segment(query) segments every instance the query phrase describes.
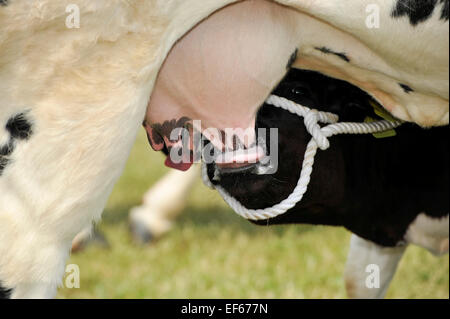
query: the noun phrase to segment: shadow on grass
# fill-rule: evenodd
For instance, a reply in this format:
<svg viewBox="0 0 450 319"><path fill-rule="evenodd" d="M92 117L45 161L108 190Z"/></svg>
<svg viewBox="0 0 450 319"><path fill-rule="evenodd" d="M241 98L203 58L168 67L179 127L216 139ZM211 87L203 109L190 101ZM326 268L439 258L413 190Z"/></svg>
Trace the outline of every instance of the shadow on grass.
<svg viewBox="0 0 450 319"><path fill-rule="evenodd" d="M182 228L185 226L194 226L199 229L206 228L213 226L220 228L226 228L233 232L243 232L247 234L255 234L264 231L268 231L281 236L288 228L292 231L293 227L299 234L319 229L315 226L311 225L271 225L266 226L256 225L235 214L231 209L216 205L209 206L206 208L201 208L188 205L176 219L175 221L177 228ZM129 213L131 208L140 204L138 203L110 207L104 211L101 224L110 225L122 224L127 225Z"/></svg>

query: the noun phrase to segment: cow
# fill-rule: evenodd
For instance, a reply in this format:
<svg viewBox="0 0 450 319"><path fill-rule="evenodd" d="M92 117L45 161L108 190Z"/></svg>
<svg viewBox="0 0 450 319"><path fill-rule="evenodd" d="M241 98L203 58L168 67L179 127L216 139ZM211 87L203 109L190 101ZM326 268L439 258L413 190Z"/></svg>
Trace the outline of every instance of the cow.
<svg viewBox="0 0 450 319"><path fill-rule="evenodd" d="M0 4L0 223L0 295L16 298L52 298L61 280L72 240L78 232L99 219L107 199L122 170L140 125L144 123L152 148L169 153L180 148L179 141L169 137L175 127L190 127L191 120L201 120L204 126L220 129L234 128L251 133L242 140L244 147L250 147L257 136L252 133L257 121L257 114L266 99L291 68L315 71L332 78L345 81L361 89L396 118L415 123L423 128L448 125L448 0L415 1L411 0L377 0L348 2L323 0L313 1L291 0L268 1L262 0L169 0L165 1L79 0L50 1L2 0ZM186 171L192 162L176 163L168 156L166 165ZM234 146L205 133L217 149ZM221 161L218 167L237 169L247 167ZM262 157L261 149L255 148L248 160ZM362 247L361 242L353 241L352 246ZM245 137L238 134L232 141ZM428 223L427 215L420 215Z"/></svg>

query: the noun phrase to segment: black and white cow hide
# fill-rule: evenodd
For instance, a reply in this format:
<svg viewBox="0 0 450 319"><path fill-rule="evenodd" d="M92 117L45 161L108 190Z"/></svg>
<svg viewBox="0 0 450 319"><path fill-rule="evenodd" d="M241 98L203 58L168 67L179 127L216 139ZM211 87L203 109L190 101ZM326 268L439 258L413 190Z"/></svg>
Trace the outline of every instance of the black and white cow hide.
<svg viewBox="0 0 450 319"><path fill-rule="evenodd" d="M72 241L76 234L98 220L115 183L122 172L139 128L144 121L153 148L168 151L176 142L166 136L181 120L201 120L205 127L253 129L255 125L276 126L278 121L291 123L280 129L283 149L297 156L281 154L280 178L288 181L279 186L275 180L247 176L243 182L252 189L272 194L270 201L282 198L292 185L291 177L284 176L286 170L295 171L306 139L298 119L261 105L287 74L286 65L299 69L314 71L334 79L343 80L359 88L397 118L427 128L448 125L449 0L364 0L358 1L308 0L146 0L0 0L0 284L0 296L16 298L54 298L63 276ZM271 222L301 222L343 225L360 236L351 242L349 291L355 296L382 296L386 285L376 295L364 292L359 265L373 261L374 255L383 269L394 269L404 248L403 241L417 243L440 252L449 241L441 241L441 221L448 212L448 202L441 197L448 189L447 169L448 147L442 139L447 128L435 128L425 131L411 124L398 129L396 138L377 141L368 136L334 137L332 149L318 155L318 167L303 207L304 215L294 211ZM343 119L360 115L359 106L340 103L342 90L333 93L333 82L310 75L306 87L323 80L328 85L316 85L305 95L311 104L340 112ZM267 199L237 188L234 195L251 207L269 203ZM220 180L226 186L240 176L231 175ZM287 133L296 135L295 141L284 138ZM291 98L301 99L296 92Z"/></svg>
<svg viewBox="0 0 450 319"><path fill-rule="evenodd" d="M262 226L295 223L322 225L343 226L354 233L347 269L346 281L349 294L361 297L379 297L384 295L401 255L409 243L420 245L437 254L447 253L448 249L449 169L448 126L429 129L424 129L408 122L396 130L396 137L376 138L372 135L338 135L330 139L331 148L317 154L308 190L302 200L286 213L274 218L255 222ZM234 171L220 168L213 164L208 165L208 175L213 184L222 186L232 196L248 209L262 209L279 203L291 194L299 178L306 147L311 138L304 125L302 118L287 111L265 104L258 113L257 128L278 128L278 169L275 174L261 175L255 174L251 164L246 170ZM369 102L371 98L359 89L345 82L329 78L316 72L292 70L273 93L308 107L337 114L342 122L364 122L366 117L379 118ZM365 270L368 265L380 263L385 254L389 256L389 263L382 265L384 286L379 289L371 290L364 287ZM375 249L379 252L368 257L368 249L373 253ZM270 150L269 141L266 146Z"/></svg>

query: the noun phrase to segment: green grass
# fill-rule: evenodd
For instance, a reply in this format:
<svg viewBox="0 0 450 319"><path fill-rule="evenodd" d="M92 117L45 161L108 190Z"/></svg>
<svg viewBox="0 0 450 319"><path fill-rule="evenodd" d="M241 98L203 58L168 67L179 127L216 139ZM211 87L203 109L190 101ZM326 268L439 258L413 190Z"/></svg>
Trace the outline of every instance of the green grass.
<svg viewBox="0 0 450 319"><path fill-rule="evenodd" d="M253 225L234 214L223 202L215 192L208 189L199 181L190 197L186 210L177 221L173 230L156 243L144 247L136 246L130 239L127 220L129 208L140 203L142 194L168 170L163 165L163 157L149 149L144 134L140 134L122 177L116 186L106 208L99 228L107 237L111 245L110 250L93 246L78 254L72 256L69 262L80 265L81 287L77 289L60 288L58 298L346 298L342 273L344 269L350 235L345 229L302 225L262 227ZM387 298L449 298L449 262L448 255L438 258L418 247L409 247L388 292Z"/></svg>

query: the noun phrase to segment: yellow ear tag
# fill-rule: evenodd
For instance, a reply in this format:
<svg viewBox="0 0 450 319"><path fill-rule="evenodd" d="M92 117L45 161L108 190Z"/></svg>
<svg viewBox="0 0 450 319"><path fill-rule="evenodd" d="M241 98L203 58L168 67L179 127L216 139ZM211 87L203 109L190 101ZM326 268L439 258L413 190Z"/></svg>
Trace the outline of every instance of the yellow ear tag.
<svg viewBox="0 0 450 319"><path fill-rule="evenodd" d="M386 120L394 122L395 121L397 121L389 112L382 107L373 101L371 99L369 102L370 104L374 109L375 114Z"/></svg>
<svg viewBox="0 0 450 319"><path fill-rule="evenodd" d="M389 113L383 108L375 103L374 101L369 101L370 104L374 109L375 114L386 120L391 121L396 121L396 119ZM384 138L393 137L397 135L395 129L391 129L383 132L373 133L372 135L376 138ZM365 122L372 122L377 121L377 120L371 117L367 116L364 121Z"/></svg>

